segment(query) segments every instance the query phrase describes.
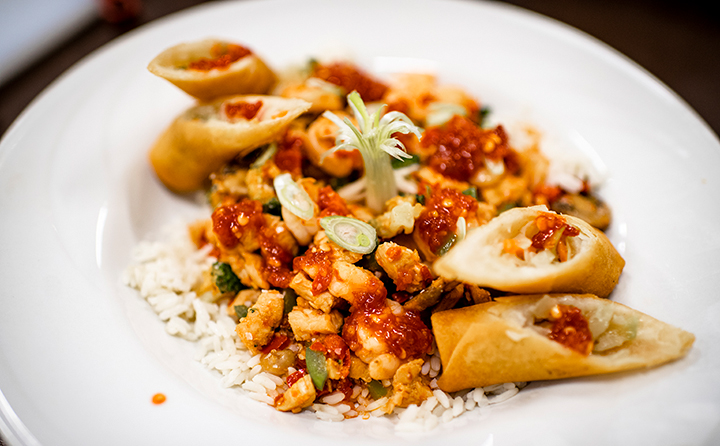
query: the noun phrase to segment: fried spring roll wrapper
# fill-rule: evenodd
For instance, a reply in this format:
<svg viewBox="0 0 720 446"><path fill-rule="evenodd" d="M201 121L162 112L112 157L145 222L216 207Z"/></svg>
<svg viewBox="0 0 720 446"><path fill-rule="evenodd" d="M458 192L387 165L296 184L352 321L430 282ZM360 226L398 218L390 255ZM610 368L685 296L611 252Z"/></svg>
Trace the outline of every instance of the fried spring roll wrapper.
<svg viewBox="0 0 720 446"><path fill-rule="evenodd" d="M231 43L215 39L207 39L196 42L182 43L167 49L154 58L147 67L150 72L169 81L190 95L204 101L208 101L223 96L242 94L267 94L277 81L277 75L256 55L251 53L223 67L206 70L189 69L188 64L203 59L212 59L218 56L214 52L222 48L227 48Z"/></svg>
<svg viewBox="0 0 720 446"><path fill-rule="evenodd" d="M167 187L176 192L191 192L202 188L210 174L235 157L244 155L261 146L279 138L292 121L308 109L310 104L301 100L259 95L241 95L217 99L211 103L194 106L178 117L160 137L150 151L149 156L153 168L160 179ZM243 104L260 105L259 109L251 119L247 119L241 115L228 115L228 111Z"/></svg>
<svg viewBox="0 0 720 446"><path fill-rule="evenodd" d="M442 390L449 392L501 383L556 379L601 374L655 366L680 358L686 354L694 342L694 335L618 303L590 295L554 295L508 296L492 302L432 314L432 326L444 370L437 383ZM580 309L589 324L593 337L593 351L586 356L548 337L548 330L541 322L556 304L570 305Z"/></svg>
<svg viewBox="0 0 720 446"><path fill-rule="evenodd" d="M436 261L433 266L434 271L441 276L507 292L524 294L557 292L593 294L602 297L607 297L617 284L625 262L605 234L578 218L567 215L562 215L568 224L579 229L580 235L566 238L569 259L561 263L548 249L535 255L529 253L524 261L515 255L504 251L504 240L522 238L522 232L542 213L550 212L544 205L511 209L499 215L486 224L470 231L465 239L450 250L447 254Z"/></svg>

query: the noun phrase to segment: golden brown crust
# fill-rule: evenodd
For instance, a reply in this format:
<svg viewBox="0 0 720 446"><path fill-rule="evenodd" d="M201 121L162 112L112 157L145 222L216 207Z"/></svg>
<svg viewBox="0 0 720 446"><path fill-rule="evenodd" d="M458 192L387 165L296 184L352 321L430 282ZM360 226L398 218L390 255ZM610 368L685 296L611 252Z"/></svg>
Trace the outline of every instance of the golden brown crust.
<svg viewBox="0 0 720 446"><path fill-rule="evenodd" d="M529 222L533 221L539 213L548 212L545 206L510 209L486 224L471 231L465 239L433 264L433 268L436 273L448 279L455 279L512 293L546 293L551 292L584 293L607 297L617 284L625 262L605 234L578 218L564 215L567 223L580 229L580 236L567 238L574 252L567 261L544 264L535 264L520 261L509 254L503 254L503 240L512 238Z"/></svg>
<svg viewBox="0 0 720 446"><path fill-rule="evenodd" d="M291 121L308 109L309 104L301 100L258 95L241 95L222 98L206 104L201 104L191 108L178 117L160 137L150 151L149 155L151 163L161 181L170 189L177 192L190 192L202 188L209 175L234 157L245 154L280 137ZM224 118L220 111L224 103L237 103L241 102L256 103L262 101L262 106L256 116L250 120L241 119L231 122Z"/></svg>
<svg viewBox="0 0 720 446"><path fill-rule="evenodd" d="M211 49L217 45L228 45L226 41L215 39L206 39L199 41L179 44L167 49L154 58L147 67L150 72L169 81L187 93L201 100L208 101L222 96L242 94L266 94L277 81L277 76L257 55L251 54L244 57L231 64L226 69L215 69L204 71L180 68L197 59L212 57Z"/></svg>
<svg viewBox="0 0 720 446"><path fill-rule="evenodd" d="M557 295L549 295L556 302L579 307L586 317L603 312L636 323L635 337L614 348L601 352L593 352L587 357L550 339L534 328L532 312L543 295L511 296L475 306L435 313L432 317L433 330L443 366L443 372L438 381L439 387L448 392L506 382L545 380L601 374L654 366L677 359L685 355L694 341L694 335L618 303L588 295Z"/></svg>

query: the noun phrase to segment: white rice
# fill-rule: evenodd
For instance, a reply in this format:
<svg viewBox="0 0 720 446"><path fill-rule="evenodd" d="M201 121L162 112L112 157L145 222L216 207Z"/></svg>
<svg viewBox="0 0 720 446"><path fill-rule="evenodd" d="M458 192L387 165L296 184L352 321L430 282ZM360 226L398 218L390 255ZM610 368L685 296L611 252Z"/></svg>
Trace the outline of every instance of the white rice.
<svg viewBox="0 0 720 446"><path fill-rule="evenodd" d="M195 358L208 368L221 374L221 384L226 387L238 387L246 391L250 398L272 405L275 397L282 393L284 384L281 378L263 371L260 363L261 355L252 355L235 335L235 321L225 313L224 308L212 302L210 294L198 296L192 289L202 280L203 274L216 260L208 255L210 247L197 250L189 237L186 225L178 223L164 228L161 242L141 242L133 252L133 263L125 272L123 279L128 286L136 289L165 324L165 331L171 335L196 343L198 350ZM436 378L442 369L439 354L435 348L434 353L421 369L421 373L429 378L433 395L418 406L414 404L404 409L396 408L392 417L398 433L426 432L471 410L503 402L517 394L526 383L506 383L450 394L438 388ZM356 409L343 402L344 396L340 391L324 396L310 408L318 419L328 421L339 421L365 413L371 416L385 416L384 406L390 399L386 396L376 400L368 399L368 388L353 388L353 396L358 402Z"/></svg>

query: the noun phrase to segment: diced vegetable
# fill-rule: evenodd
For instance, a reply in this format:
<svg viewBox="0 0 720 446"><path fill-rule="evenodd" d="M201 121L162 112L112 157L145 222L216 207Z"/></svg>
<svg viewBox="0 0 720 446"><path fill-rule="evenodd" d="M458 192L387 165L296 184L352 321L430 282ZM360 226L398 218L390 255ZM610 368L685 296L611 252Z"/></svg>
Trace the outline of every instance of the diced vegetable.
<svg viewBox="0 0 720 446"><path fill-rule="evenodd" d="M297 304L297 295L295 291L291 288L287 288L284 291L283 299L284 297L284 314L290 313Z"/></svg>
<svg viewBox="0 0 720 446"><path fill-rule="evenodd" d="M401 159L391 158L391 165L393 169L398 169L406 167L414 164L418 164L420 161L419 155L411 155L410 158Z"/></svg>
<svg viewBox="0 0 720 446"><path fill-rule="evenodd" d="M462 194L470 196L477 200L478 199L477 188L475 187L471 187L462 191Z"/></svg>
<svg viewBox="0 0 720 446"><path fill-rule="evenodd" d="M375 229L370 225L360 220L351 217L337 216L329 216L321 219L320 223L325 231L328 238L343 248L361 254L369 254L375 249L377 242L377 237Z"/></svg>
<svg viewBox="0 0 720 446"><path fill-rule="evenodd" d="M367 385L369 392L371 397L376 400L386 395L389 390L383 386L381 382L376 380L371 380Z"/></svg>
<svg viewBox="0 0 720 446"><path fill-rule="evenodd" d="M215 262L212 267L211 272L211 276L215 285L221 293L236 293L242 289L246 288L234 272L229 264L224 262Z"/></svg>
<svg viewBox="0 0 720 446"><path fill-rule="evenodd" d="M281 205L279 201L276 197L273 197L264 204L263 205L263 212L269 214L277 216L281 216Z"/></svg>
<svg viewBox="0 0 720 446"><path fill-rule="evenodd" d="M276 143L271 143L263 153L252 163L251 168L255 169L261 167L269 160L274 156L277 151L278 147Z"/></svg>
<svg viewBox="0 0 720 446"><path fill-rule="evenodd" d="M326 366L326 359L324 353L313 350L308 346L305 350L307 369L315 386L318 390L322 390L328 377L328 374Z"/></svg>
<svg viewBox="0 0 720 446"><path fill-rule="evenodd" d="M234 308L236 314L239 319L241 319L247 316L248 312L248 307L245 305L235 305Z"/></svg>
<svg viewBox="0 0 720 446"><path fill-rule="evenodd" d="M455 243L457 239L458 238L456 234L450 234L443 245L439 248L436 254L439 256L442 256L446 254Z"/></svg>

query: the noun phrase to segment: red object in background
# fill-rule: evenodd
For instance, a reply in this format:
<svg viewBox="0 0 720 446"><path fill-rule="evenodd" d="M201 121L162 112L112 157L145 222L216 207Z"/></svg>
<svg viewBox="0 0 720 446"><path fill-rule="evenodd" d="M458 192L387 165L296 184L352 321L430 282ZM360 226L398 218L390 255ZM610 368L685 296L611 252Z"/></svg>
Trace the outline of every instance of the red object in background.
<svg viewBox="0 0 720 446"><path fill-rule="evenodd" d="M142 0L96 0L99 6L101 17L111 23L118 23L137 18L140 14L142 10Z"/></svg>

